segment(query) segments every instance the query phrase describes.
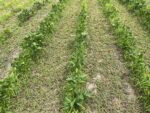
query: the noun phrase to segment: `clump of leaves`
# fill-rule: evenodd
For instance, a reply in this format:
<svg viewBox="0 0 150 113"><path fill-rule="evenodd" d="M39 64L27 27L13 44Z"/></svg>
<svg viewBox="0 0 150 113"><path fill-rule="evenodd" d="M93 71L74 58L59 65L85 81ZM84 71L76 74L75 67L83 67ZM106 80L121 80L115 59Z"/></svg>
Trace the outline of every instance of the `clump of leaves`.
<svg viewBox="0 0 150 113"><path fill-rule="evenodd" d="M21 24L28 20L28 19L34 15L36 11L41 9L42 7L43 6L44 6L47 1L48 3L48 0L45 0L42 2L35 1L31 9L23 9L23 11L18 15L18 19L20 23Z"/></svg>
<svg viewBox="0 0 150 113"><path fill-rule="evenodd" d="M32 10L36 11L37 10L41 9L43 5L43 3L38 2L37 0L33 5Z"/></svg>
<svg viewBox="0 0 150 113"><path fill-rule="evenodd" d="M50 2L49 0L43 0L43 4Z"/></svg>
<svg viewBox="0 0 150 113"><path fill-rule="evenodd" d="M20 23L20 24L25 22L26 21L34 14L33 10L23 9L23 11L18 15L18 19Z"/></svg>
<svg viewBox="0 0 150 113"><path fill-rule="evenodd" d="M50 13L49 14L49 15L44 21L40 23L40 31L44 33L44 34L48 34L52 33L55 27L54 24L55 26L55 24L59 19L62 15L62 9L65 7L63 5L57 4L59 5L54 4L53 6L52 4L52 9Z"/></svg>
<svg viewBox="0 0 150 113"><path fill-rule="evenodd" d="M33 32L35 33L31 33L29 36L25 37L23 44L22 42L22 47L23 51L22 52L19 56L20 57L16 58L12 64L12 68L13 67L18 71L16 72L23 73L24 73L28 71L33 61L37 60L37 58L40 54L43 51L41 51L45 43L45 36L42 34L38 32Z"/></svg>
<svg viewBox="0 0 150 113"><path fill-rule="evenodd" d="M25 49L26 49L30 50L30 54L33 60L37 58L35 57L38 56L40 54L41 50L45 43L45 37L42 33L38 32L34 32L36 33L33 33L28 36L24 38L24 43L22 44L22 48Z"/></svg>

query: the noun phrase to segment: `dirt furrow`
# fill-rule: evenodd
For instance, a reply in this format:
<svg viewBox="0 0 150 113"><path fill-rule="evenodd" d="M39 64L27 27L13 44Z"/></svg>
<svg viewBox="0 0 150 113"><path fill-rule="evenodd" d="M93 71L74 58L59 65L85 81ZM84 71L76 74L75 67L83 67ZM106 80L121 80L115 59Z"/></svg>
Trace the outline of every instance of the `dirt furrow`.
<svg viewBox="0 0 150 113"><path fill-rule="evenodd" d="M20 27L18 26L16 21L14 20L16 22L13 22L11 21L12 24L11 25L8 21L9 24L8 27L6 23L7 28L11 29L12 35L12 37L5 41L3 45L0 48L0 78L3 78L10 68L11 63L13 62L14 58L18 57L18 53L19 54L21 50L20 45L25 37L26 36L30 33L34 31L38 28L39 24L49 12L51 8L52 4L53 3L50 3L48 4L40 10L39 10L35 16L30 19L31 20L27 22L22 26Z"/></svg>
<svg viewBox="0 0 150 113"><path fill-rule="evenodd" d="M66 9L64 11L64 15L60 21L60 22L56 31L49 41L47 46L45 47L44 51L44 55L40 58L38 62L33 69L35 69L34 70L31 75L27 84L22 90L22 91L11 103L15 103L13 108L12 109L14 113L59 113L60 111L60 96L63 84L64 77L68 76L65 73L66 67L69 60L70 52L70 48L69 46L74 38L73 35L75 33L76 27L77 16L78 16L80 8L80 0L71 0L67 5Z"/></svg>
<svg viewBox="0 0 150 113"><path fill-rule="evenodd" d="M99 4L97 0L90 0L89 2L88 17L89 15L88 22L88 30L89 38L88 36L89 44L89 48L88 50L89 52L86 59L87 59L86 70L85 70L87 74L89 77L88 81L86 85L86 88L93 93L93 95L92 99L87 102L87 106L88 110L89 113L144 113L141 106L137 99L136 95L133 88L132 87L129 82L129 76L128 71L125 66L123 60L120 50L117 47L115 43L115 38L111 33L109 24L103 14L103 10L102 9L101 4Z"/></svg>

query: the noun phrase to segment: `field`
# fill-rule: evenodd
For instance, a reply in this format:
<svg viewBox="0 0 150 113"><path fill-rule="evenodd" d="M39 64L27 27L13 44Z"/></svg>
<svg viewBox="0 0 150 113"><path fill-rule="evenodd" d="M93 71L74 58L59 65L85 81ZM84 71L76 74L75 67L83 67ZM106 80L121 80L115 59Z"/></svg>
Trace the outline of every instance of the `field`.
<svg viewBox="0 0 150 113"><path fill-rule="evenodd" d="M150 31L150 0L65 0L0 0L0 113L150 113Z"/></svg>

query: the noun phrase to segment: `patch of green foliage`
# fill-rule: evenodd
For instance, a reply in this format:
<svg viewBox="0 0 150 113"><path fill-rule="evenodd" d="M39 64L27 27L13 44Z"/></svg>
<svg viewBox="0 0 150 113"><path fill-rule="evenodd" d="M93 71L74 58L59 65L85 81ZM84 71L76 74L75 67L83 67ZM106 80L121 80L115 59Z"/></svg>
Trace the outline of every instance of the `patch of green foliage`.
<svg viewBox="0 0 150 113"><path fill-rule="evenodd" d="M20 23L22 23L26 21L34 14L33 10L23 9L23 11L18 15L18 19Z"/></svg>
<svg viewBox="0 0 150 113"><path fill-rule="evenodd" d="M28 0L28 2L24 2L26 3L20 5L20 4L16 7L14 8L10 11L1 15L0 18L0 23L2 23L7 20L13 15L18 12L22 10L26 5L31 3L32 1L33 0Z"/></svg>
<svg viewBox="0 0 150 113"><path fill-rule="evenodd" d="M37 0L33 5L32 10L36 11L37 10L41 9L43 5L43 3L38 2Z"/></svg>
<svg viewBox="0 0 150 113"><path fill-rule="evenodd" d="M145 26L146 26L147 29L150 30L150 7L147 5L145 0L119 0L121 3L126 4L130 11L134 12L134 13L140 17L140 19L139 19L141 23Z"/></svg>
<svg viewBox="0 0 150 113"><path fill-rule="evenodd" d="M4 5L0 5L0 10L2 10L6 8L16 4L17 3L21 1L22 0L11 0L10 2L4 3L2 4Z"/></svg>
<svg viewBox="0 0 150 113"><path fill-rule="evenodd" d="M45 2L48 2L48 0L43 0L43 2L37 2L39 1L34 2L34 3L31 9L24 9L18 16L19 23L21 24L27 21L28 19L29 21L29 18L33 16L38 9L39 11L42 7L43 6L47 3Z"/></svg>
<svg viewBox="0 0 150 113"><path fill-rule="evenodd" d="M82 9L78 18L77 24L76 37L74 41L73 42L73 46L72 53L68 66L68 76L66 80L66 83L63 89L63 105L62 112L67 113L78 113L84 111L85 111L85 106L84 108L85 102L85 101L89 96L90 98L90 93L86 91L83 87L85 83L86 77L87 77L84 73L83 71L84 61L86 53L86 34L87 36L86 29L87 11L87 0L83 0L82 3Z"/></svg>
<svg viewBox="0 0 150 113"><path fill-rule="evenodd" d="M120 19L118 15L118 11L115 8L110 1L111 0L98 0L101 1L103 4L103 8L106 15L109 19L109 21L111 25L113 32L117 37L117 43L118 45L121 49L124 55L124 58L126 61L130 71L131 76L132 74L131 78L133 81L135 86L139 92L141 96L139 96L139 98L144 105L145 110L149 112L150 112L150 71L146 64L146 63L143 57L143 54L137 49L135 37L133 35L130 29L123 24Z"/></svg>
<svg viewBox="0 0 150 113"><path fill-rule="evenodd" d="M48 15L44 20L44 21L40 23L40 28L36 31L25 37L24 42L20 45L22 45L22 51L19 55L19 57L14 60L11 68L8 75L6 76L1 80L0 81L0 113L11 113L10 110L11 106L10 104L10 100L16 96L19 91L19 90L22 86L27 80L29 76L29 73L32 68L32 65L36 62L42 51L46 41L48 38L47 34L52 34L52 32L52 30L53 32L55 27L49 27L52 25L53 22L53 26L57 25L58 22L62 15L63 10L65 6L66 0L65 0L53 5L52 9ZM45 34L45 31L47 31L50 30L51 32L46 32Z"/></svg>
<svg viewBox="0 0 150 113"><path fill-rule="evenodd" d="M23 8L24 10L24 7L32 3L33 0L29 0L25 2L24 2L21 4L20 4L11 10L14 14L15 13L20 12Z"/></svg>

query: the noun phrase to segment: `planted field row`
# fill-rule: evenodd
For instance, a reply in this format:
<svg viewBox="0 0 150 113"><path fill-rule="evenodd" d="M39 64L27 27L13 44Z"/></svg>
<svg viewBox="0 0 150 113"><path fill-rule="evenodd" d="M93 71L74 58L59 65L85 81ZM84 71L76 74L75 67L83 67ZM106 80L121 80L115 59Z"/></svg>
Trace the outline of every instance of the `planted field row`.
<svg viewBox="0 0 150 113"><path fill-rule="evenodd" d="M0 10L2 10L8 7L15 5L21 1L22 0L13 0L9 2L8 2L1 6L0 5Z"/></svg>
<svg viewBox="0 0 150 113"><path fill-rule="evenodd" d="M90 2L89 0L88 11L88 53L86 57L85 71L88 76L86 87L89 91L91 91L93 95L92 98L87 101L87 105L86 105L89 113L118 113L116 112L123 113L145 113L139 103L140 103L136 97L136 95L134 89L130 83L129 80L129 75L128 70L124 64L125 64L122 54L118 48L116 44L116 37L111 31L109 22L107 18L105 17L103 9L103 5L101 2L100 4L98 0L91 0Z"/></svg>
<svg viewBox="0 0 150 113"><path fill-rule="evenodd" d="M42 54L36 63L32 68L30 77L29 77L25 87L21 88L21 90L17 96L10 101L14 103L12 109L10 110L14 113L18 113L27 112L27 113L31 112L40 113L40 112L47 113L59 113L61 108L61 103L60 105L61 98L60 98L62 93L61 92L63 88L63 84L67 75L67 73L65 73L66 69L70 56L70 48L69 46L74 39L74 36L71 36L71 34L74 34L76 29L77 18L79 14L80 10L80 0L69 0L64 10L63 15L58 24L50 39L47 42L46 46L43 48L44 54Z"/></svg>
<svg viewBox="0 0 150 113"><path fill-rule="evenodd" d="M34 0L29 0L25 2L23 2L20 6L20 4L15 7L17 8L15 8L10 11L5 13L0 16L0 23L2 23L7 20L17 12L21 10L26 6L32 3L33 1Z"/></svg>
<svg viewBox="0 0 150 113"><path fill-rule="evenodd" d="M128 68L129 67L131 78L133 80L134 84L141 95L140 97L139 95L139 99L143 102L145 110L148 111L150 111L150 72L147 66L142 54L137 48L135 38L132 34L132 33L129 28L126 27L121 21L118 15L118 12L109 0L105 1L104 0L100 0L100 2L102 2L104 6L103 8L106 15L109 19L109 21L111 25L113 33L117 36L117 43L118 45L121 49L124 55L124 59L126 60L127 64Z"/></svg>
<svg viewBox="0 0 150 113"><path fill-rule="evenodd" d="M52 6L52 9L49 14L44 20L44 21L40 23L40 28L35 32L25 37L24 42L20 45L22 45L22 52L20 53L18 58L16 58L12 64L12 67L9 73L5 78L0 81L0 112L8 112L11 106L10 104L10 100L15 96L23 84L26 82L29 75L28 71L32 68L32 66L42 51L43 46L45 45L46 41L50 35L54 31L55 27L62 15L62 12L64 8L65 4L66 1L64 0Z"/></svg>
<svg viewBox="0 0 150 113"><path fill-rule="evenodd" d="M147 29L150 30L150 9L149 5L147 5L145 0L131 0L133 1L129 0L119 0L121 3L126 4L129 9L130 10L136 14L138 16L139 16L140 19L138 20L145 26L146 26Z"/></svg>
<svg viewBox="0 0 150 113"><path fill-rule="evenodd" d="M20 24L26 21L32 16L34 15L36 11L41 9L44 5L46 5L47 2L48 4L48 0L44 0L41 2L34 2L34 3L31 9L29 10L25 9L18 15L18 19L20 23ZM12 34L12 32L8 29L7 28L5 29L1 32L0 33L0 48L3 43L4 45L4 43L7 39L11 38ZM33 2L31 1L33 0L26 2L28 3ZM9 15L5 18L7 18L12 15Z"/></svg>
<svg viewBox="0 0 150 113"><path fill-rule="evenodd" d="M143 52L143 56L148 66L150 67L150 47L149 45L150 41L150 37L149 39L150 35L149 30L145 29L143 25L143 23L142 25L139 21L140 17L139 17L134 14L130 12L126 6L121 4L118 0L116 0L112 2L114 6L118 11L119 12L119 16L121 20L124 24L125 25L131 30L136 39L136 43L137 47L141 52L142 54Z"/></svg>
<svg viewBox="0 0 150 113"><path fill-rule="evenodd" d="M72 54L67 68L68 76L66 80L65 87L64 85L63 92L63 100L62 98L63 105L62 112L67 113L76 113L81 112L86 110L85 107L85 101L90 95L84 88L86 77L85 73L83 72L83 68L85 61L84 63L87 48L86 47L86 41L87 41L86 37L87 33L86 33L87 15L87 0L83 0L82 2L81 11L78 17L77 24L76 37L72 44L73 44L72 49Z"/></svg>
<svg viewBox="0 0 150 113"><path fill-rule="evenodd" d="M7 22L5 22L1 25L0 26L0 36L1 40L0 45L0 77L1 79L7 74L9 69L11 68L11 64L14 60L16 58L20 55L19 54L21 51L20 43L22 43L24 39L24 37L28 35L32 32L37 31L35 30L39 28L39 23L43 21L44 19L48 14L52 8L52 6L54 3L55 2L51 2L46 5L40 10L28 21L23 25L19 26L18 23L17 16L13 16L11 20L10 18Z"/></svg>
<svg viewBox="0 0 150 113"><path fill-rule="evenodd" d="M27 112L36 113L103 113L141 113L150 112L150 70L145 57L142 51L147 46L140 45L136 39L144 35L135 35L137 30L131 28L137 27L135 20L132 21L132 16L129 18L122 19L122 15L130 16L127 10L117 5L119 4L118 0L111 2L111 0L73 0L67 3L70 0L60 0L56 1L44 0L34 1L34 3L29 10L24 8L27 4L29 5L34 0L28 0L21 3L17 7L9 12L12 19L7 21L6 23L2 20L0 36L0 65L0 93L0 113L23 113ZM137 0L124 0L123 3L127 3L129 7L135 11L138 16L142 16L139 3L142 5L145 3ZM137 91L137 96L129 81L132 81ZM24 9L17 17L17 16L11 16L21 10L20 9ZM4 1L6 2L0 0L0 3L10 3L10 0ZM18 20L20 24L24 26L18 26ZM135 24L128 24L130 21ZM121 51L117 51L119 46ZM147 21L144 17L140 17L145 19L145 23ZM26 22L29 18L31 21ZM136 3L137 7L133 7ZM34 15L34 17L30 19Z"/></svg>
<svg viewBox="0 0 150 113"><path fill-rule="evenodd" d="M27 10L29 9L23 9L23 11L18 15L18 19L20 24L24 23L26 21L35 14L35 12L41 9L43 5L44 6L48 1L49 0L44 0L41 2L36 2L38 1L34 2L34 3L31 9Z"/></svg>

